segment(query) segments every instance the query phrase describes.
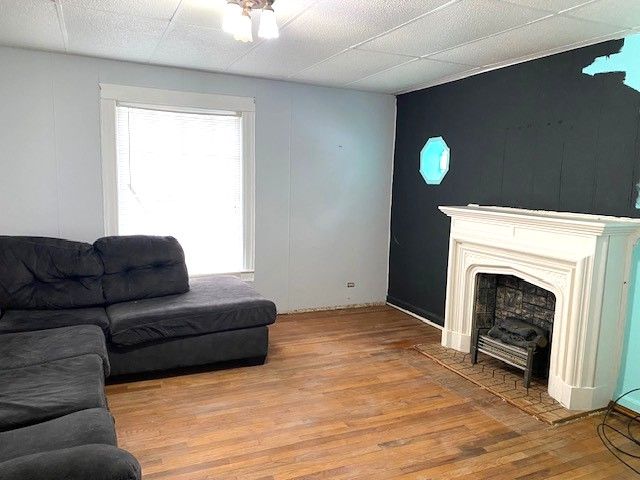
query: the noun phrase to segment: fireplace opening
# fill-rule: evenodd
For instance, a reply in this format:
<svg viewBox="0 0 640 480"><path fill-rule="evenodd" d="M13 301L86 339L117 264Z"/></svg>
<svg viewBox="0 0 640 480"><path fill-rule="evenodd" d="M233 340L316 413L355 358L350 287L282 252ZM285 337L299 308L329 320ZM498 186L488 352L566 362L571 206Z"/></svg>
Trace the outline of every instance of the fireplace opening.
<svg viewBox="0 0 640 480"><path fill-rule="evenodd" d="M471 361L476 364L480 353L488 355L524 372L524 384L528 389L532 376L543 382L548 378L552 336L556 299L553 293L513 275L479 273L476 277L474 309L471 344Z"/></svg>

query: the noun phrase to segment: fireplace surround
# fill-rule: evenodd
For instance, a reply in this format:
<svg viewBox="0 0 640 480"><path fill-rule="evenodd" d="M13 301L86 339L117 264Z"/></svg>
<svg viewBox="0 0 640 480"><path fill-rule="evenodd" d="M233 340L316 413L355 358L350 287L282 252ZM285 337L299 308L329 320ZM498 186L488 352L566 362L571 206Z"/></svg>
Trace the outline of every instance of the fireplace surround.
<svg viewBox="0 0 640 480"><path fill-rule="evenodd" d="M556 297L549 371L548 389L550 396L570 410L589 410L604 407L613 396L619 369L627 300L627 289L632 247L640 236L640 219L636 219L569 213L469 205L458 207L443 206L439 209L452 218L450 238L444 328L442 334L442 345L463 352L470 352L477 276L481 273L514 276L552 293Z"/></svg>

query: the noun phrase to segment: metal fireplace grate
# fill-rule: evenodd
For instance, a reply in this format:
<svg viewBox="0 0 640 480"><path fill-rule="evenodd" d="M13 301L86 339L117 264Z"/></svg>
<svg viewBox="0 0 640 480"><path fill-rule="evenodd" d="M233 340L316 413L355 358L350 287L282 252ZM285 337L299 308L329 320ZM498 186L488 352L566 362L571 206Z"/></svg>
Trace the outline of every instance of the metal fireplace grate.
<svg viewBox="0 0 640 480"><path fill-rule="evenodd" d="M476 365L478 358L478 353L483 353L524 371L524 387L529 388L533 371L534 356L542 350L535 347L522 347L505 343L499 339L491 337L487 335L489 328L475 328L473 334L471 352L471 363Z"/></svg>
<svg viewBox="0 0 640 480"><path fill-rule="evenodd" d="M487 335L479 335L477 347L478 351L500 360L522 370L526 370L529 354L527 349L520 347L506 344L496 339L491 338Z"/></svg>

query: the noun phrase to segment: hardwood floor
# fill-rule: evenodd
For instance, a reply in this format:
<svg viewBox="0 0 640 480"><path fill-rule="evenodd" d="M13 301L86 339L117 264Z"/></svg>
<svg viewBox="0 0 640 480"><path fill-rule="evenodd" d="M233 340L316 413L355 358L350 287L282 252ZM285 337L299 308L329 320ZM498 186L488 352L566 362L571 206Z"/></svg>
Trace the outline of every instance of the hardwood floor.
<svg viewBox="0 0 640 480"><path fill-rule="evenodd" d="M202 373L109 386L107 390L110 406L115 417L120 445L134 454L142 463L145 479L246 479L465 479L629 479L637 477L605 450L596 435L597 416L554 428L539 422L411 349L414 344L439 340L439 331L393 309L382 307L364 309L285 315L272 327L269 361L263 366Z"/></svg>

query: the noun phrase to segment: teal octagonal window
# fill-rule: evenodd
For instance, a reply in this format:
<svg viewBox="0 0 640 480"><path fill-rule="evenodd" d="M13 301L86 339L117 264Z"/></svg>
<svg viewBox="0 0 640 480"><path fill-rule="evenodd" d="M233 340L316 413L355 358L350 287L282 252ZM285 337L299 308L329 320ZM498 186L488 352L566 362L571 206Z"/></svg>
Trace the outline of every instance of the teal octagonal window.
<svg viewBox="0 0 640 480"><path fill-rule="evenodd" d="M449 170L450 150L448 146L442 137L430 137L426 143L420 153L420 172L426 183L432 185L439 185Z"/></svg>

